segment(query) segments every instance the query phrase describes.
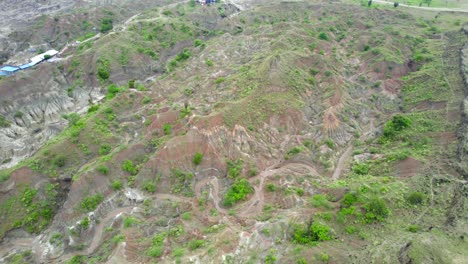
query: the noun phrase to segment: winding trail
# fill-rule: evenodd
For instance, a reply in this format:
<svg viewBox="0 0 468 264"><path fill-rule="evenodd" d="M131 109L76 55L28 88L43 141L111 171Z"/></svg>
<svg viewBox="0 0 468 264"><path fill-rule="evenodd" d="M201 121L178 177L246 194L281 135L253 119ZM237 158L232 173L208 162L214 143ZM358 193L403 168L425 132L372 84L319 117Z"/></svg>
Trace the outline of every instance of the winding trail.
<svg viewBox="0 0 468 264"><path fill-rule="evenodd" d="M332 176L332 179L336 180L340 178L342 172L345 165L345 163L349 158L351 156L352 150L352 146L349 146L346 150L341 156L338 161L337 166Z"/></svg>
<svg viewBox="0 0 468 264"><path fill-rule="evenodd" d="M411 5L403 4L400 3L398 7L405 7L414 8L431 11L442 12L455 12L468 13L468 11L467 9L455 8L437 8L433 7L415 6ZM381 0L374 0L371 2L376 3L392 5L395 3L393 1L389 2Z"/></svg>

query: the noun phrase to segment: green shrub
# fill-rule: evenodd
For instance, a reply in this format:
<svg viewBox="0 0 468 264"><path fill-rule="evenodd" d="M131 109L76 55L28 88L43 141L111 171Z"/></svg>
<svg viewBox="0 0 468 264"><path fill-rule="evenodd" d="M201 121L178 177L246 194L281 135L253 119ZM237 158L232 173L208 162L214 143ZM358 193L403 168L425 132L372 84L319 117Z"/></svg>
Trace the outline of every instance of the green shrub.
<svg viewBox="0 0 468 264"><path fill-rule="evenodd" d="M111 186L113 190L119 190L123 188L123 184L121 180L115 180L111 182Z"/></svg>
<svg viewBox="0 0 468 264"><path fill-rule="evenodd" d="M258 174L258 170L256 166L252 166L249 168L248 175L249 177L253 177L257 175Z"/></svg>
<svg viewBox="0 0 468 264"><path fill-rule="evenodd" d="M136 175L138 173L138 169L133 163L131 160L125 160L123 164L122 165L122 170L128 172L132 175Z"/></svg>
<svg viewBox="0 0 468 264"><path fill-rule="evenodd" d="M181 111L180 114L180 118L182 118L182 119L186 117L186 116L190 116L191 112L191 111L190 107L186 106L188 107L184 107Z"/></svg>
<svg viewBox="0 0 468 264"><path fill-rule="evenodd" d="M195 91L191 88L188 88L184 89L184 95L189 96L191 96L194 92Z"/></svg>
<svg viewBox="0 0 468 264"><path fill-rule="evenodd" d="M123 223L124 228L128 228L136 224L138 221L137 219L131 216L129 216L124 218Z"/></svg>
<svg viewBox="0 0 468 264"><path fill-rule="evenodd" d="M185 61L189 59L191 55L190 51L186 48L182 51L182 52L177 55L176 54L175 61L179 62L181 61Z"/></svg>
<svg viewBox="0 0 468 264"><path fill-rule="evenodd" d="M16 111L14 115L14 118L21 118L25 115L20 111Z"/></svg>
<svg viewBox="0 0 468 264"><path fill-rule="evenodd" d="M424 193L418 192L414 192L410 194L407 199L410 204L415 205L421 204L425 202L426 198L426 195Z"/></svg>
<svg viewBox="0 0 468 264"><path fill-rule="evenodd" d="M105 33L111 31L113 27L113 20L109 18L104 18L101 22L100 28L100 32Z"/></svg>
<svg viewBox="0 0 468 264"><path fill-rule="evenodd" d="M327 138L325 141L325 143L330 149L334 149L335 145L333 140L331 138Z"/></svg>
<svg viewBox="0 0 468 264"><path fill-rule="evenodd" d="M293 155L296 155L300 153L305 150L305 148L301 146L296 146L292 148L286 153L291 156Z"/></svg>
<svg viewBox="0 0 468 264"><path fill-rule="evenodd" d="M366 222L371 223L375 221L381 221L385 218L390 214L390 210L388 208L386 203L383 199L376 197L369 199L369 201L362 207L366 210L366 212L365 216Z"/></svg>
<svg viewBox="0 0 468 264"><path fill-rule="evenodd" d="M194 46L197 47L201 46L203 43L203 41L199 39L195 39L194 42Z"/></svg>
<svg viewBox="0 0 468 264"><path fill-rule="evenodd" d="M312 222L314 223L304 226L297 225L293 226L294 233L293 235L293 239L296 243L301 244L316 245L320 241L324 241L331 240L332 238L331 228L326 225L316 222Z"/></svg>
<svg viewBox="0 0 468 264"><path fill-rule="evenodd" d="M224 82L225 80L225 78L224 77L220 77L215 80L215 84L220 84Z"/></svg>
<svg viewBox="0 0 468 264"><path fill-rule="evenodd" d="M169 10L165 10L161 13L166 16L170 16L174 14Z"/></svg>
<svg viewBox="0 0 468 264"><path fill-rule="evenodd" d="M271 183L270 183L266 185L266 189L270 192L275 192L277 190L277 186Z"/></svg>
<svg viewBox="0 0 468 264"><path fill-rule="evenodd" d="M159 257L162 255L164 248L164 241L166 237L166 233L162 233L155 235L152 240L152 244L150 248L147 250L146 254L151 257Z"/></svg>
<svg viewBox="0 0 468 264"><path fill-rule="evenodd" d="M1 171L0 172L0 183L1 183L9 179L10 177L11 176L9 171L3 170Z"/></svg>
<svg viewBox="0 0 468 264"><path fill-rule="evenodd" d="M54 158L53 163L55 166L60 168L65 166L66 161L66 157L63 155L59 155Z"/></svg>
<svg viewBox="0 0 468 264"><path fill-rule="evenodd" d="M345 194L342 199L342 204L344 207L348 207L352 205L357 202L357 195L354 193L349 193L349 192Z"/></svg>
<svg viewBox="0 0 468 264"><path fill-rule="evenodd" d="M55 246L58 246L62 244L62 239L63 237L61 233L55 233L50 237L49 242L49 243Z"/></svg>
<svg viewBox="0 0 468 264"><path fill-rule="evenodd" d="M345 230L346 232L346 233L350 234L354 234L356 231L356 227L352 226L346 226Z"/></svg>
<svg viewBox="0 0 468 264"><path fill-rule="evenodd" d="M207 66L212 67L214 64L211 60L207 59L209 60L205 60L207 61L205 62Z"/></svg>
<svg viewBox="0 0 468 264"><path fill-rule="evenodd" d="M129 80L128 83L128 87L131 88L135 88L135 80Z"/></svg>
<svg viewBox="0 0 468 264"><path fill-rule="evenodd" d="M100 165L97 167L97 171L103 175L107 175L109 172L109 168L105 165Z"/></svg>
<svg viewBox="0 0 468 264"><path fill-rule="evenodd" d="M165 124L164 123L163 128L164 135L170 135L171 133L172 126L169 124Z"/></svg>
<svg viewBox="0 0 468 264"><path fill-rule="evenodd" d="M383 134L387 137L391 137L395 136L395 135L411 125L411 120L408 118L404 116L400 115L394 115L391 121L387 122L384 126Z"/></svg>
<svg viewBox="0 0 468 264"><path fill-rule="evenodd" d="M328 35L324 32L320 32L318 35L318 38L322 40L329 41L329 39Z"/></svg>
<svg viewBox="0 0 468 264"><path fill-rule="evenodd" d="M304 194L304 189L300 188L297 188L296 190L296 194L300 196L303 196Z"/></svg>
<svg viewBox="0 0 468 264"><path fill-rule="evenodd" d="M145 96L142 101L143 104L147 104L151 102L152 98L151 100L151 97L147 96Z"/></svg>
<svg viewBox="0 0 468 264"><path fill-rule="evenodd" d="M275 257L275 253L274 249L270 249L270 252L266 255L264 263L267 264L272 264L276 263L277 259L276 255Z"/></svg>
<svg viewBox="0 0 468 264"><path fill-rule="evenodd" d="M116 95L118 93L122 91L123 89L116 86L117 85L112 84L107 87L107 92L106 97L108 100L113 99Z"/></svg>
<svg viewBox="0 0 468 264"><path fill-rule="evenodd" d="M189 221L192 219L192 215L191 212L185 212L181 214L181 218L184 220Z"/></svg>
<svg viewBox="0 0 468 264"><path fill-rule="evenodd" d="M205 245L205 241L203 240L194 239L194 240L189 241L188 244L188 248L192 251L202 247Z"/></svg>
<svg viewBox="0 0 468 264"><path fill-rule="evenodd" d="M80 204L81 208L88 212L91 211L95 210L99 204L103 201L104 197L102 194L99 193L94 195L85 197L81 202Z"/></svg>
<svg viewBox="0 0 468 264"><path fill-rule="evenodd" d="M69 113L71 114L66 114L62 116L62 117L68 121L69 126L73 126L77 125L80 120L80 115L76 113Z"/></svg>
<svg viewBox="0 0 468 264"><path fill-rule="evenodd" d="M243 160L241 159L239 159L235 161L227 161L227 176L232 179L238 178L237 177L241 174L243 167Z"/></svg>
<svg viewBox="0 0 468 264"><path fill-rule="evenodd" d="M409 225L407 229L409 232L416 233L420 230L420 227L418 225L412 224L410 225Z"/></svg>
<svg viewBox="0 0 468 264"><path fill-rule="evenodd" d="M314 207L317 208L321 207L326 208L330 208L330 207L329 203L327 199L324 195L319 194L312 196L309 200L310 204Z"/></svg>
<svg viewBox="0 0 468 264"><path fill-rule="evenodd" d="M104 144L100 146L99 151L98 150L99 155L105 155L109 154L112 148L110 144Z"/></svg>
<svg viewBox="0 0 468 264"><path fill-rule="evenodd" d="M98 76L101 80L105 80L109 79L110 75L108 69L106 67L100 66L98 68Z"/></svg>
<svg viewBox="0 0 468 264"><path fill-rule="evenodd" d="M323 252L320 256L320 260L323 262L328 263L330 258L328 254L324 253Z"/></svg>
<svg viewBox="0 0 468 264"><path fill-rule="evenodd" d="M231 186L224 197L223 204L228 207L232 206L237 202L246 198L246 196L254 191L254 190L250 183L245 179L237 179Z"/></svg>
<svg viewBox="0 0 468 264"><path fill-rule="evenodd" d="M356 163L352 168L353 172L358 173L356 174L364 175L368 174L368 173L370 169L370 165L367 163Z"/></svg>
<svg viewBox="0 0 468 264"><path fill-rule="evenodd" d="M201 163L203 159L203 154L198 152L196 153L194 154L196 155L194 155L192 160L193 164L197 165L201 164Z"/></svg>
<svg viewBox="0 0 468 264"><path fill-rule="evenodd" d="M146 180L148 181L143 182L143 189L146 191L151 192L149 193L154 193L155 192L157 187L156 182L151 180Z"/></svg>
<svg viewBox="0 0 468 264"><path fill-rule="evenodd" d="M98 105L94 105L90 106L90 107L87 112L89 113L93 113L98 111L100 107L100 105L96 104Z"/></svg>

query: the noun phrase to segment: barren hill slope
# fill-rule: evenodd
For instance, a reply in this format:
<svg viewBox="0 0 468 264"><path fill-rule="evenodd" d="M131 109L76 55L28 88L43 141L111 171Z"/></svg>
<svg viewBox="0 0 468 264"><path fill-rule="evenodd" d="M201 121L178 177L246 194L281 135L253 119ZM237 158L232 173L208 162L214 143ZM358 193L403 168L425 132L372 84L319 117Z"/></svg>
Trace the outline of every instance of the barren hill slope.
<svg viewBox="0 0 468 264"><path fill-rule="evenodd" d="M466 124L466 79L464 72L468 35L462 30L465 14L414 13L385 6L368 8L353 3L304 1L264 3L251 1L202 6L187 2L143 11L125 22L122 27L68 50L60 62L0 80L0 90L17 84L20 92L10 94L14 99L1 110L5 113L0 134L7 138L20 138L18 131L39 120L64 118L49 140L31 157L0 173L0 262L11 263L275 263L462 263L467 259ZM49 105L35 105L33 94L26 91L53 86ZM34 85L26 81L46 72L54 78ZM80 106L87 110L79 113L65 113ZM1 146L15 143L5 138ZM20 107L24 116L14 115Z"/></svg>

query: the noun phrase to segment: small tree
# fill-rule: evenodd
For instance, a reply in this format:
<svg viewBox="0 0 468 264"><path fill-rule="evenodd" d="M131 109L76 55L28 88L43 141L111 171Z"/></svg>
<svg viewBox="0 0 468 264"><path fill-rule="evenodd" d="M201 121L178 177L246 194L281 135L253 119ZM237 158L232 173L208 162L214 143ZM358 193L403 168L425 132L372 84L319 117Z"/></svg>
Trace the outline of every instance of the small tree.
<svg viewBox="0 0 468 264"><path fill-rule="evenodd" d="M198 153L195 154L192 161L193 161L194 164L197 165L201 164L203 158L203 154L198 152Z"/></svg>

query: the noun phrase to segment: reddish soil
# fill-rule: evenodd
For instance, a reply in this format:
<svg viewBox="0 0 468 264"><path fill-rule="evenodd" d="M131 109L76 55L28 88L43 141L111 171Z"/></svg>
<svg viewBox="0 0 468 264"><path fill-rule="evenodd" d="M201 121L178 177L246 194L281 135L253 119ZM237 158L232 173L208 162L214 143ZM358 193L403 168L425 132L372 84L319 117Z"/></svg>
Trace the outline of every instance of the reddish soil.
<svg viewBox="0 0 468 264"><path fill-rule="evenodd" d="M407 178L415 176L418 173L422 166L421 162L411 157L409 157L397 163L396 167L397 175L402 178Z"/></svg>
<svg viewBox="0 0 468 264"><path fill-rule="evenodd" d="M384 90L392 95L397 95L401 87L401 81L396 80L392 79L387 79L389 80L385 80L382 85Z"/></svg>
<svg viewBox="0 0 468 264"><path fill-rule="evenodd" d="M436 141L436 144L445 146L457 140L457 136L455 132L440 132L436 133L433 133L427 134Z"/></svg>
<svg viewBox="0 0 468 264"><path fill-rule="evenodd" d="M419 110L423 111L430 110L434 110L445 109L447 104L447 101L424 101L420 103L412 110Z"/></svg>

